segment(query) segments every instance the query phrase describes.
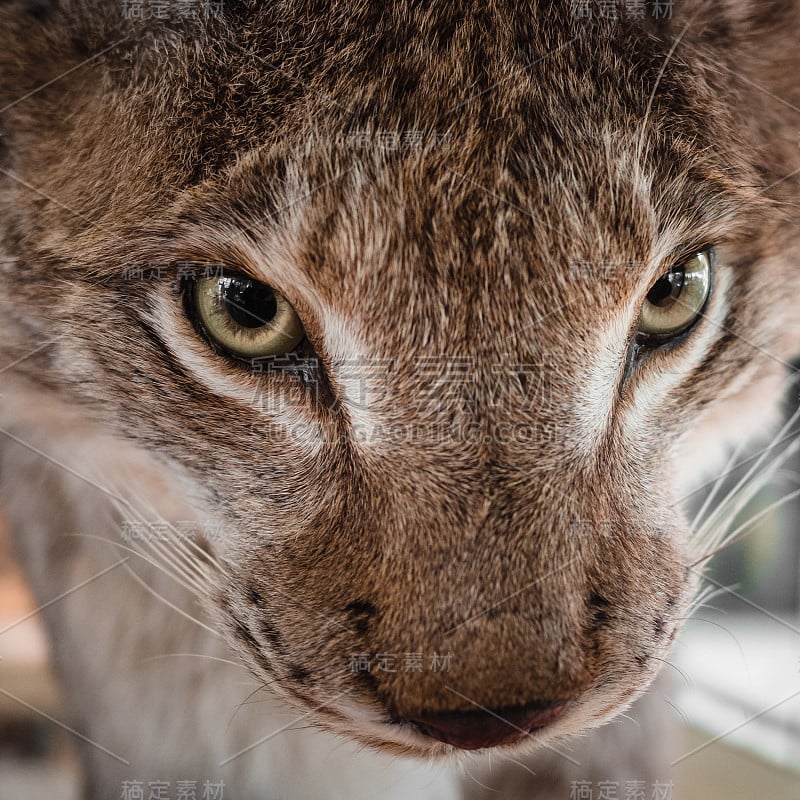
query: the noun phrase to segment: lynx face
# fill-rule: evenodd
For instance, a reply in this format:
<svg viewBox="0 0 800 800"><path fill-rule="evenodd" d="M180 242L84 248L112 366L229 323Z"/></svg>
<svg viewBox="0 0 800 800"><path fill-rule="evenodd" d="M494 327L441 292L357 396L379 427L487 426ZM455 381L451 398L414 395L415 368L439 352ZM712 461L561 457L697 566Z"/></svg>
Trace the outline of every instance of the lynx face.
<svg viewBox="0 0 800 800"><path fill-rule="evenodd" d="M128 23L99 3L69 5L35 20L15 8L1 12L3 324L8 349L25 355L36 342L53 342L17 369L163 460L224 536L202 544L222 573L205 591L209 608L253 671L323 725L376 747L422 755L549 740L607 720L645 689L663 662L698 585L702 544L693 541L681 504L703 454L767 421L762 399L777 386L795 344L798 228L780 201L800 160L787 143L790 110L717 68L731 58L751 69L767 35L781 54L780 32L798 23L795 3L769 3L771 16L736 6L656 26L635 19L579 21L565 3L441 4L428 12L402 2L389 7L231 6L226 17L203 22ZM772 95L789 94L763 77Z"/></svg>

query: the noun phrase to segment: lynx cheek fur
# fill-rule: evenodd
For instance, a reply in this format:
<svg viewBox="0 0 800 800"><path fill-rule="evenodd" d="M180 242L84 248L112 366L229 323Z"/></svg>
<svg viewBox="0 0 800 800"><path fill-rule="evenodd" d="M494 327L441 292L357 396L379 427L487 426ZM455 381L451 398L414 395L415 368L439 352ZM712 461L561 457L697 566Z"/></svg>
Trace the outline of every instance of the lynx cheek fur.
<svg viewBox="0 0 800 800"><path fill-rule="evenodd" d="M88 797L119 797L121 780L224 780L232 798L457 797L480 789L469 781L493 753L543 765L522 796L540 796L552 775L593 769L590 748L579 766L545 748L612 718L648 688L695 596L705 542L693 540L680 500L729 443L767 428L774 416L787 361L800 347L797 199L800 5L796 1L675 3L673 18L578 19L568 2L284 3L229 2L211 19L126 20L111 1L67 0L59 4L0 8L0 337L0 498L21 560L42 603L127 559L44 612L72 726L81 733ZM274 288L297 310L312 356L301 369L254 372L209 344L190 317L180 270L185 263L221 265ZM707 247L715 252L712 291L691 330L666 346L638 346L637 328L648 291L675 263ZM619 743L609 770L646 768L654 755ZM397 654L395 669L352 670L351 654ZM160 522L167 535L132 542L122 534L128 521ZM415 146L385 147L386 132L423 132ZM402 669L405 653L423 653L423 671ZM433 653L452 655L447 672L428 668ZM242 707L249 674L264 688ZM196 522L191 537L177 535L186 520ZM144 266L144 280L131 280L130 266Z"/></svg>

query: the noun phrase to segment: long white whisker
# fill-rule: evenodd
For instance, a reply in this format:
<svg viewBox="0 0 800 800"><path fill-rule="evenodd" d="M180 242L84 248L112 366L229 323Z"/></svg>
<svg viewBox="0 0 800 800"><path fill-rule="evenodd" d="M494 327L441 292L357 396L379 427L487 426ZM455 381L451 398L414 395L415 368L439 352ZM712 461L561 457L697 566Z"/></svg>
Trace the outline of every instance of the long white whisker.
<svg viewBox="0 0 800 800"><path fill-rule="evenodd" d="M705 513L713 502L724 483L724 479L739 458L746 445L746 440L743 439L734 450L730 458L726 463L721 474L714 483L712 490L708 495L692 521L691 526L692 531L696 530L700 521Z"/></svg>
<svg viewBox="0 0 800 800"><path fill-rule="evenodd" d="M770 481L778 469L800 449L800 437L798 437L777 456L772 464L759 474L757 480L751 480L749 484L744 484L740 481L722 504L708 518L701 528L695 532L694 538L699 550L695 563L717 550L726 538L728 529L738 515L745 507Z"/></svg>
<svg viewBox="0 0 800 800"><path fill-rule="evenodd" d="M170 658L181 657L185 657L200 658L215 661L237 667L246 671L250 671L249 667L243 663L237 662L232 660L206 654L198 653L165 653L140 659L140 663L143 663Z"/></svg>
<svg viewBox="0 0 800 800"><path fill-rule="evenodd" d="M222 634L208 626L165 598L142 579L126 564L128 571L135 580L147 591L170 608L216 637L225 640Z"/></svg>
<svg viewBox="0 0 800 800"><path fill-rule="evenodd" d="M739 465L733 465L712 479L700 484L681 498L681 502L687 501L696 494L709 487L713 487L718 480L731 476L740 468L751 462L753 462L762 455L767 456L779 446L787 442L793 441L798 434L797 430L780 437L777 435L772 439L770 443L743 459Z"/></svg>
<svg viewBox="0 0 800 800"><path fill-rule="evenodd" d="M713 530L722 516L730 511L728 507L729 503L741 508L766 484L776 470L785 463L797 450L800 446L800 437L795 437L785 449L776 457L772 466L763 473L759 473L759 478L756 482L752 480L754 475L759 471L770 456L775 442L782 441L788 430L792 428L800 418L800 407L787 421L773 439L773 444L765 450L737 483L717 509L712 512L696 533L701 540L703 537L701 532ZM742 495L748 499L741 502ZM748 486L748 491L742 488Z"/></svg>
<svg viewBox="0 0 800 800"><path fill-rule="evenodd" d="M718 547L711 552L706 554L697 562L690 566L694 567L701 561L706 560L737 541L741 540L747 533L743 533L756 524L759 520L773 512L788 502L800 496L800 489L792 492L769 505L740 525L733 531L726 535Z"/></svg>
<svg viewBox="0 0 800 800"><path fill-rule="evenodd" d="M669 666L677 672L683 678L687 685L691 687L693 686L693 682L685 671L670 661L666 659L658 658L660 657L653 656L653 660L659 661Z"/></svg>
<svg viewBox="0 0 800 800"><path fill-rule="evenodd" d="M210 581L210 575L202 570L196 565L187 563L180 557L175 558L177 554L171 551L170 547L171 543L167 540L161 540L154 536L152 537L145 537L144 544L153 552L171 563L173 568L175 569L196 587L201 596L208 594L208 585Z"/></svg>
<svg viewBox="0 0 800 800"><path fill-rule="evenodd" d="M725 590L721 588L717 588L710 586L704 589L693 602L687 610L687 615L691 616L693 614L702 607L717 611L723 612L711 606L707 605L707 601L715 597L726 594Z"/></svg>
<svg viewBox="0 0 800 800"><path fill-rule="evenodd" d="M168 570L164 565L153 560L146 554L134 548L128 546L116 540L97 535L89 534L74 533L68 535L104 542L114 547L130 553L141 559L153 567L157 569L188 591L193 595L197 594L197 589L193 586L185 582L184 579Z"/></svg>
<svg viewBox="0 0 800 800"><path fill-rule="evenodd" d="M752 682L745 652L737 637L726 627L714 621L703 618L694 616L687 618L687 621L693 621L700 622L711 625L718 628L728 634L734 642L740 653L745 670L748 675L748 679L751 684Z"/></svg>
<svg viewBox="0 0 800 800"><path fill-rule="evenodd" d="M207 569L207 564L185 553L177 544L181 535L174 526L163 518L159 518L159 523L163 524L167 529L175 532L175 539L158 539L158 545L156 542L157 536L145 536L143 540L147 548L167 563L195 588L191 590L200 597L208 595L208 588L211 581L211 577ZM126 511L147 528L152 528L153 523L145 519L141 511L127 500L125 512L120 504L116 504L118 512L123 515Z"/></svg>
<svg viewBox="0 0 800 800"><path fill-rule="evenodd" d="M224 568L209 552L202 549L189 537L184 536L170 521L158 514L158 522L174 534L174 539L169 541L180 547L187 557L187 562L194 567L199 559L203 564L208 563L215 567L221 573L227 572ZM123 496L123 492L118 492L125 505L126 510L132 513L141 521L147 523L142 512ZM141 507L148 505L131 488L125 489ZM187 546L181 546L181 542L188 542L196 551L196 555L191 555ZM119 512L123 514L123 508L118 501L117 506Z"/></svg>
<svg viewBox="0 0 800 800"><path fill-rule="evenodd" d="M530 775L538 780L537 774L529 767L520 761L510 756L506 756L506 760L521 768L530 774Z"/></svg>
<svg viewBox="0 0 800 800"><path fill-rule="evenodd" d="M688 727L689 724L688 717L678 706L666 698L662 698L666 704L670 706L681 718Z"/></svg>

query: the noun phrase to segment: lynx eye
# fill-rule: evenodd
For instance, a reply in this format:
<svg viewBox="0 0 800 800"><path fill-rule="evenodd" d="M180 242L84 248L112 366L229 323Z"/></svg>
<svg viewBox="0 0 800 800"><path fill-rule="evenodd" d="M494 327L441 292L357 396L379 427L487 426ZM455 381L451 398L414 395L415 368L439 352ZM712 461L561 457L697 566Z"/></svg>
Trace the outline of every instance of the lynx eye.
<svg viewBox="0 0 800 800"><path fill-rule="evenodd" d="M253 358L290 353L303 339L305 332L299 317L293 308L283 296L264 284L242 276L200 278L194 285L191 296L198 321L209 338L223 350L238 357Z"/></svg>
<svg viewBox="0 0 800 800"><path fill-rule="evenodd" d="M710 294L712 273L713 249L707 249L697 253L687 260L675 266L657 280L650 289L642 307L638 331L641 338L646 342L662 342L677 336L688 330L699 317Z"/></svg>

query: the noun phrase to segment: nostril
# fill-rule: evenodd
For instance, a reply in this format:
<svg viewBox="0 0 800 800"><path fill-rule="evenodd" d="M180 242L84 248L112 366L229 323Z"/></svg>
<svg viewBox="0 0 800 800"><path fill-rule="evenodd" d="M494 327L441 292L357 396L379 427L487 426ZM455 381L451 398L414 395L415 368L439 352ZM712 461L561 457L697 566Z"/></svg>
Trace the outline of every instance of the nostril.
<svg viewBox="0 0 800 800"><path fill-rule="evenodd" d="M422 733L436 740L467 750L480 749L518 742L534 731L543 728L559 719L564 713L568 705L566 701L540 702L519 706L495 709L441 712L423 714L408 720Z"/></svg>

